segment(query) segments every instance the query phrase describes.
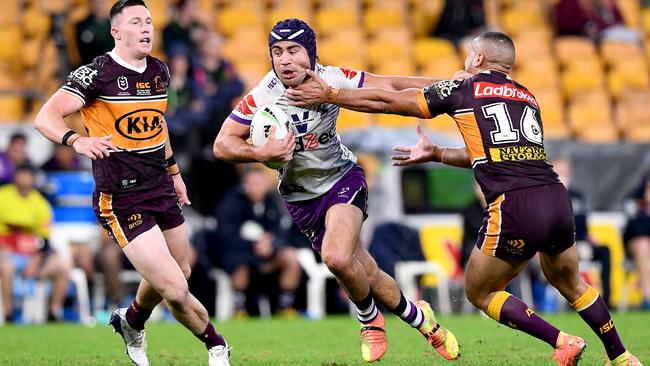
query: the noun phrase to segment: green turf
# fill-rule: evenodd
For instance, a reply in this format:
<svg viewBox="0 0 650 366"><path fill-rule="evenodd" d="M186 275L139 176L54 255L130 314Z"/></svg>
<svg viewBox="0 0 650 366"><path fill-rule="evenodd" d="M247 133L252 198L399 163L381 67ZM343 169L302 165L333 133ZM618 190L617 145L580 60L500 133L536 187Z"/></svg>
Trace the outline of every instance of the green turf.
<svg viewBox="0 0 650 366"><path fill-rule="evenodd" d="M232 347L232 365L365 365L360 356L357 322L348 317L331 317L321 321L297 320L258 320L233 321L217 325L217 329L225 334ZM108 326L100 325L93 328L67 324L40 326L0 326L0 365L130 365L124 354L121 340ZM457 365L554 365L551 356L552 350L546 344L477 315L445 317L440 321L455 332L461 344L462 358ZM207 365L207 353L200 343L179 325L174 323L148 324L149 359L152 365ZM415 331L391 315L387 320L389 349L379 365L439 365L447 363L428 348L424 339ZM650 317L648 313L621 313L614 316L618 330L629 349L643 361L650 362ZM547 319L565 331L585 337L589 346L583 358L582 365L603 365L604 349L596 337L574 312L558 315L548 315Z"/></svg>

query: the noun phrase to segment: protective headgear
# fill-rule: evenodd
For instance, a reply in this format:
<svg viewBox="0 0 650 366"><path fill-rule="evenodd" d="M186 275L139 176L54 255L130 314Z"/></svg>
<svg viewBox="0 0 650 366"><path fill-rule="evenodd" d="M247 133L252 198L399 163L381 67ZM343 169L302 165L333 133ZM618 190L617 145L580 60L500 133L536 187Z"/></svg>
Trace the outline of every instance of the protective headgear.
<svg viewBox="0 0 650 366"><path fill-rule="evenodd" d="M299 44L307 51L310 61L311 70L315 70L316 62L316 35L312 28L305 22L299 19L292 18L280 21L274 26L269 35L269 50L271 54L271 61L273 67L273 59L271 51L274 44L281 41L291 41Z"/></svg>

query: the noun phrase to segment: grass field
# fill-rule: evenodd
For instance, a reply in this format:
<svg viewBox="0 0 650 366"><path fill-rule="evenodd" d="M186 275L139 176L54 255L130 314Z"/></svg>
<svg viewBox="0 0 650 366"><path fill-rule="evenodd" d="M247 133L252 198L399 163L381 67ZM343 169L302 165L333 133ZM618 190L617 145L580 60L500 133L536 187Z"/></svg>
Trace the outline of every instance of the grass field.
<svg viewBox="0 0 650 366"><path fill-rule="evenodd" d="M321 321L297 320L264 320L254 319L217 324L217 329L225 335L233 348L231 356L233 365L365 365L360 356L357 322L348 317L331 317ZM123 352L123 345L119 336L112 333L109 326L101 325L91 328L69 324L38 326L0 326L0 365L131 365ZM455 332L461 344L462 357L455 365L507 365L526 366L555 365L551 359L552 349L545 344L478 315L446 316L441 322ZM179 325L174 323L148 324L147 333L150 365L207 365L207 354L202 345ZM427 347L424 337L391 315L387 320L389 349L379 365L436 365L449 364ZM643 361L650 362L650 313L622 313L614 315L617 328L628 348ZM545 317L565 331L585 337L588 345L581 365L603 365L604 349L597 338L574 312Z"/></svg>

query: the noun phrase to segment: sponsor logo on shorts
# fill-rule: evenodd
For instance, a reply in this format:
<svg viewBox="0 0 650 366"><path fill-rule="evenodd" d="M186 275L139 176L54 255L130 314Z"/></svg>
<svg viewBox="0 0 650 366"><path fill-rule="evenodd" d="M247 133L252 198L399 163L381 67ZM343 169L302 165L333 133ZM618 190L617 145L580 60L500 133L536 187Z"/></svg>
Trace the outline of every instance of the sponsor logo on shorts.
<svg viewBox="0 0 650 366"><path fill-rule="evenodd" d="M142 214L138 213L130 215L127 219L128 227L129 230L133 230L135 228L139 226L143 223L142 216Z"/></svg>
<svg viewBox="0 0 650 366"><path fill-rule="evenodd" d="M505 248L506 252L516 255L522 255L524 251L525 243L523 239L516 239L512 240L507 240L507 245Z"/></svg>
<svg viewBox="0 0 650 366"><path fill-rule="evenodd" d="M345 187L341 189L337 192L337 195L340 197L348 197L349 195L350 188L349 187Z"/></svg>
<svg viewBox="0 0 650 366"><path fill-rule="evenodd" d="M547 156L543 147L535 146L513 146L509 147L490 148L490 155L493 162L512 161L539 160L546 160Z"/></svg>

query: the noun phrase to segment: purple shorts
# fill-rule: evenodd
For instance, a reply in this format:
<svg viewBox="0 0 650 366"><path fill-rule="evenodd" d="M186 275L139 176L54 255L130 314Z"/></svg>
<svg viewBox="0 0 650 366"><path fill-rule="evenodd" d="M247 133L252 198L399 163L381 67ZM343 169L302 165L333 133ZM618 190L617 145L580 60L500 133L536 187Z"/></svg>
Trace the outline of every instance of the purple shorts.
<svg viewBox="0 0 650 366"><path fill-rule="evenodd" d="M125 195L107 193L95 191L93 195L93 208L99 222L104 228L111 239L121 247L123 247L140 235L156 225L163 231L174 228L184 223L184 218L174 189L171 185L155 192Z"/></svg>
<svg viewBox="0 0 650 366"><path fill-rule="evenodd" d="M568 192L562 184L552 184L515 190L499 196L486 207L476 246L488 255L503 258L527 260L533 257L538 251L552 255L557 254L572 246L575 240L575 227L572 209Z"/></svg>
<svg viewBox="0 0 650 366"><path fill-rule="evenodd" d="M325 231L325 222L326 214L329 208L337 204L351 204L359 208L363 212L364 220L367 216L367 187L364 170L358 165L351 169L326 193L318 197L309 200L293 202L284 202L289 213L298 227L308 238L311 242L314 249L320 253Z"/></svg>

